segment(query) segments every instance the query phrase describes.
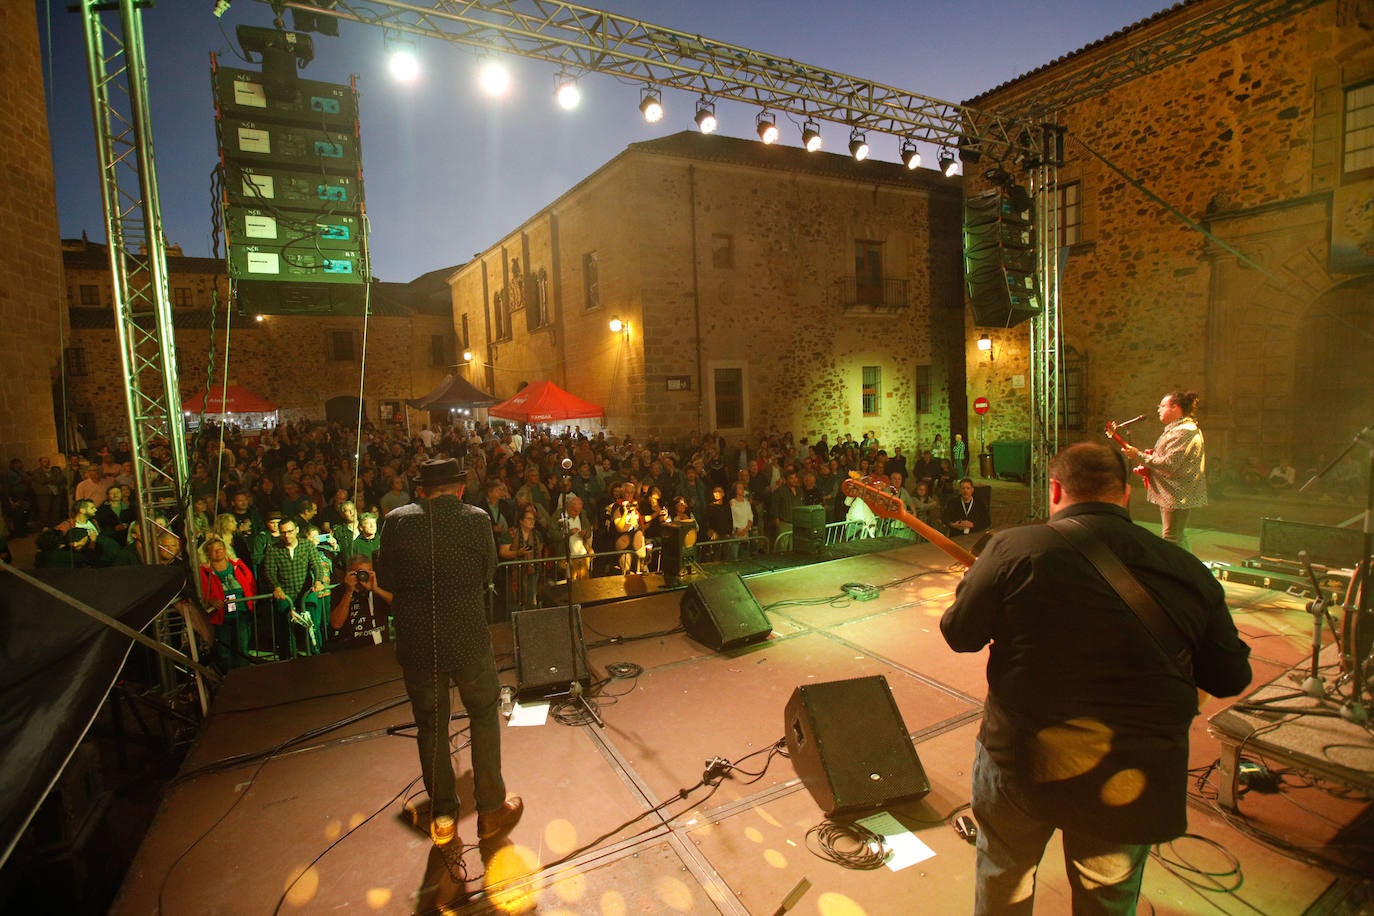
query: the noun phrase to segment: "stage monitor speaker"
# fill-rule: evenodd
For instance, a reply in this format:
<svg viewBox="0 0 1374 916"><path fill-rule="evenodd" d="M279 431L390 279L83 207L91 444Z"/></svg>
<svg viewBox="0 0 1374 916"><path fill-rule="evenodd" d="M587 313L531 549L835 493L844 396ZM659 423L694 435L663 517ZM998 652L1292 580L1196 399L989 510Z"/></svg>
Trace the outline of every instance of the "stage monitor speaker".
<svg viewBox="0 0 1374 916"><path fill-rule="evenodd" d="M575 681L585 687L590 686L590 669L583 637L579 604L515 611L511 613L518 691L521 697L544 697L568 692Z"/></svg>
<svg viewBox="0 0 1374 916"><path fill-rule="evenodd" d="M706 579L692 584L683 595L680 606L680 621L690 638L714 650L732 649L764 640L772 633L771 627L762 609L738 573Z"/></svg>
<svg viewBox="0 0 1374 916"><path fill-rule="evenodd" d="M885 678L879 675L845 680L798 686L786 705L784 728L789 755L797 774L827 816L859 812L926 796L930 790L929 782Z"/></svg>
<svg viewBox="0 0 1374 916"><path fill-rule="evenodd" d="M814 505L795 506L792 515L792 548L796 551L817 555L823 551L826 541L826 511L824 506Z"/></svg>

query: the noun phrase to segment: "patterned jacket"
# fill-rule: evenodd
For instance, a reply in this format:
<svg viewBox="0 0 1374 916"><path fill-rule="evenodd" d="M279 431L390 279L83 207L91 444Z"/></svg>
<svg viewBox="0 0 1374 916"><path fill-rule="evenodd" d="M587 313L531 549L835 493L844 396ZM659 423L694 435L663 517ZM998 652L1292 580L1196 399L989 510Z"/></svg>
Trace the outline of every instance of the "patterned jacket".
<svg viewBox="0 0 1374 916"><path fill-rule="evenodd" d="M1150 471L1150 482L1147 493L1147 500L1166 509L1194 509L1207 505L1204 439L1195 419L1184 417L1167 425L1149 454L1141 453L1138 460Z"/></svg>

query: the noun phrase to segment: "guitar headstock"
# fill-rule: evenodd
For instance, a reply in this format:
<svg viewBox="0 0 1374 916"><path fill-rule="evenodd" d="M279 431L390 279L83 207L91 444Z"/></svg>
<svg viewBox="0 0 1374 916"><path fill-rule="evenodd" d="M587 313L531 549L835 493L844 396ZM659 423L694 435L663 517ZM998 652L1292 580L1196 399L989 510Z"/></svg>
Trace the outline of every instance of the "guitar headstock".
<svg viewBox="0 0 1374 916"><path fill-rule="evenodd" d="M852 476L842 482L841 489L848 496L862 498L878 517L895 519L905 514L905 508L900 498L891 491L891 485L881 478Z"/></svg>

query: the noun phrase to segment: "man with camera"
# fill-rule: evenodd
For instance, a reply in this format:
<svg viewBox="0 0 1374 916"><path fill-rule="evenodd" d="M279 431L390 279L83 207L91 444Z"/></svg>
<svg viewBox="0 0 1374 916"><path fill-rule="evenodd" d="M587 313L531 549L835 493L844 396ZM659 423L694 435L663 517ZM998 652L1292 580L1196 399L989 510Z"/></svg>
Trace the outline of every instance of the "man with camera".
<svg viewBox="0 0 1374 916"><path fill-rule="evenodd" d="M364 647L389 641L389 608L393 595L376 582L370 557L358 555L350 558L341 588L336 591L330 618L331 634L324 647L325 652Z"/></svg>

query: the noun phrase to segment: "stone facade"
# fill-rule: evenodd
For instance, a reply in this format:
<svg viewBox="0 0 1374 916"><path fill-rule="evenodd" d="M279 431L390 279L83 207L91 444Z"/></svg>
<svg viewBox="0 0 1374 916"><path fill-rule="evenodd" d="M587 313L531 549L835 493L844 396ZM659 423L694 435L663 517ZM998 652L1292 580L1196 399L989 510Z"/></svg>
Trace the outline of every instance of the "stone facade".
<svg viewBox="0 0 1374 916"><path fill-rule="evenodd" d="M714 430L733 438L778 430L813 438L874 429L884 442L911 450L940 433L948 440L951 414L964 411L958 183L895 166L688 132L632 146L451 277L456 324L467 324L475 357L473 381L506 398L523 382L545 377L606 409L606 425L613 433L667 437ZM857 281L856 253L863 250L873 282ZM864 366L872 386L865 415ZM612 317L625 323L621 334L609 331Z"/></svg>
<svg viewBox="0 0 1374 916"><path fill-rule="evenodd" d="M1106 420L1147 414L1135 437L1148 443L1159 429L1150 416L1160 394L1175 389L1198 389L1211 459L1234 464L1254 455L1267 467L1288 456L1300 467L1341 450L1370 419L1374 378L1362 361L1374 337L1374 169L1343 170L1343 113L1347 91L1374 80L1374 15L1369 4L1330 0L1067 107L1052 118L1068 129L1067 160L1058 175L1061 186L1077 182L1082 202L1081 239L1069 247L1062 289L1062 326L1066 344L1085 359L1084 423L1061 432L1061 441L1097 436ZM969 350L971 397L990 391L989 439L1026 437L1029 393L1010 384L1026 367L1027 326L992 333L997 359ZM1129 51L1178 18L1206 13L1221 2L1188 3L969 102L971 106L1012 113L1025 106L1040 86L1086 67L1103 54ZM1345 254L1333 250L1333 235L1347 239Z"/></svg>
<svg viewBox="0 0 1374 916"><path fill-rule="evenodd" d="M322 419L329 408L348 418L355 415L361 377L367 419L376 420L390 417L417 430L430 416L406 407L403 402L428 392L453 370L453 324L447 310L435 314L423 297L404 284L376 284L371 317L366 324L366 362L362 361L364 324L361 317L258 316L227 312L223 305L229 294L223 263L212 259L181 257L174 248L168 255L169 292L172 298L178 384L184 402L202 394L211 366L214 385L228 379L279 405L279 420ZM110 302L112 287L105 248L74 241L66 244L68 302L73 324L69 344L67 385L73 410L89 442L127 436L127 412L119 349ZM216 290L219 306L211 319Z"/></svg>
<svg viewBox="0 0 1374 916"><path fill-rule="evenodd" d="M52 380L61 354L63 278L53 170L50 156L42 64L34 3L6 3L0 13L0 94L4 115L0 120L0 227L6 241L0 248L0 326L3 330L7 364L0 390L0 460L23 459L27 468L33 468L38 457L59 452Z"/></svg>

